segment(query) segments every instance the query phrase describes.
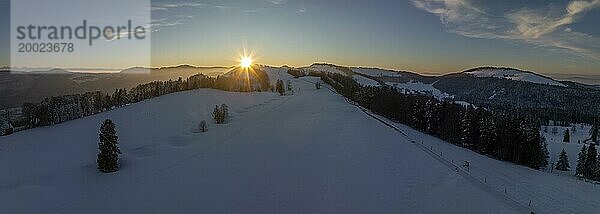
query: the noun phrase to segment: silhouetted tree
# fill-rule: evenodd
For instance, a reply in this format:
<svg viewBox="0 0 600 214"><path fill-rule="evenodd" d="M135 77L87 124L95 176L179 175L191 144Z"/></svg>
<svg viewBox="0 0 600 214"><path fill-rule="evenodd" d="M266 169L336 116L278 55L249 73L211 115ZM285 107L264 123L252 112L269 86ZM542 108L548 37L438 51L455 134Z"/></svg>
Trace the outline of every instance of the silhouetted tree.
<svg viewBox="0 0 600 214"><path fill-rule="evenodd" d="M599 128L597 122L595 122L590 131L590 137L592 138L590 138L592 142L598 142L598 134Z"/></svg>
<svg viewBox="0 0 600 214"><path fill-rule="evenodd" d="M565 131L563 137L563 142L570 142L570 134L568 129L565 129Z"/></svg>
<svg viewBox="0 0 600 214"><path fill-rule="evenodd" d="M276 83L276 85L275 89L281 96L285 95L285 89L284 84L282 80L278 80Z"/></svg>
<svg viewBox="0 0 600 214"><path fill-rule="evenodd" d="M579 177L584 177L584 173L586 169L586 166L587 148L584 144L578 155L578 156L575 175Z"/></svg>
<svg viewBox="0 0 600 214"><path fill-rule="evenodd" d="M229 110L227 105L226 104L222 104L221 107L220 112L221 110L222 117L222 121L223 119L222 123L226 123L229 118Z"/></svg>
<svg viewBox="0 0 600 214"><path fill-rule="evenodd" d="M118 137L117 137L114 123L110 119L106 119L101 126L99 136L99 152L97 158L98 169L103 172L113 172L118 171L119 168L118 157L121 152L118 146Z"/></svg>
<svg viewBox="0 0 600 214"><path fill-rule="evenodd" d="M589 179L593 179L595 178L595 174L597 163L597 152L596 148L594 144L590 144L586 153L585 164L585 168L583 173L584 177Z"/></svg>
<svg viewBox="0 0 600 214"><path fill-rule="evenodd" d="M558 161L556 167L557 170L566 171L568 171L570 168L569 161L566 153L564 149L562 149L561 153L560 153Z"/></svg>

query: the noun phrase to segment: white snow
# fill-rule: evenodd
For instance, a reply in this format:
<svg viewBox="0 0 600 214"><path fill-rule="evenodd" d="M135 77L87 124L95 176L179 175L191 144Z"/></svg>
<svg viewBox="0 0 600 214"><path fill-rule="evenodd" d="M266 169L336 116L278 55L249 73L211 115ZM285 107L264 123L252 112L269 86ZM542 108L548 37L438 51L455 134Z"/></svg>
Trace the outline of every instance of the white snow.
<svg viewBox="0 0 600 214"><path fill-rule="evenodd" d="M600 185L582 181L574 178L537 170L494 159L451 144L432 136L422 133L402 124L392 122L382 117L377 117L392 124L397 128L408 135L408 139L414 140L417 145L421 144L423 148L439 159L453 166L456 165L467 177L474 179L497 192L530 209L536 213L600 213ZM465 161L469 161L470 165L469 170L461 166Z"/></svg>
<svg viewBox="0 0 600 214"><path fill-rule="evenodd" d="M353 72L362 74L375 77L385 77L383 76L390 77L398 77L402 76L401 74L388 70L381 69L377 68L351 68L351 69Z"/></svg>
<svg viewBox="0 0 600 214"><path fill-rule="evenodd" d="M565 85L561 83L550 78L539 75L529 72L525 72L517 70L511 69L481 68L483 69L478 69L473 71L465 72L465 73L473 75L477 77L489 77L502 78L512 80L529 82L547 85L552 85L566 87Z"/></svg>
<svg viewBox="0 0 600 214"><path fill-rule="evenodd" d="M380 84L376 81L372 79L359 75L353 75L353 79L358 83L361 85L366 86L380 86Z"/></svg>
<svg viewBox="0 0 600 214"><path fill-rule="evenodd" d="M283 80L284 82L287 80L293 78L291 77L294 77L287 73L288 69L289 68L277 67L265 66L261 66L260 69L262 69L269 77L270 83L271 85L275 85L278 79L279 80Z"/></svg>
<svg viewBox="0 0 600 214"><path fill-rule="evenodd" d="M349 75L347 73L339 69L332 65L324 64L314 64L312 65L307 67L301 68L301 69L319 72L330 73L336 73L345 75Z"/></svg>
<svg viewBox="0 0 600 214"><path fill-rule="evenodd" d="M472 104L465 101L454 101L455 104L458 104L464 107L474 106L473 107L475 106L473 105Z"/></svg>
<svg viewBox="0 0 600 214"><path fill-rule="evenodd" d="M171 94L100 114L52 126L27 130L0 138L0 201L3 213L288 213L522 213L523 208L508 202L500 195L461 175L427 154L400 134L368 116L341 97L324 88L316 91L313 82L319 78L291 79L299 89L293 96L279 96L274 93L233 93L205 89ZM112 174L98 173L95 163L99 125L107 117L116 122L122 154L120 171ZM209 121L214 104L227 103L233 116L227 125L210 124L208 133L199 133L195 130L200 119ZM499 164L511 170L517 170L526 175L548 175L486 158L465 150L467 155L480 157L490 162L490 169ZM579 198L567 197L569 204L580 205L582 209L597 205L598 197ZM589 187L568 192L593 191ZM518 174L510 174L507 180L513 181ZM556 202L545 198L549 204Z"/></svg>
<svg viewBox="0 0 600 214"><path fill-rule="evenodd" d="M411 81L405 83L391 82L387 82L386 84L394 87L400 89L402 89L404 93L414 93L427 94L431 95L436 98L441 100L443 99L452 98L454 97L444 92L442 92L433 86L433 85L435 83L427 84L420 82L411 80Z"/></svg>

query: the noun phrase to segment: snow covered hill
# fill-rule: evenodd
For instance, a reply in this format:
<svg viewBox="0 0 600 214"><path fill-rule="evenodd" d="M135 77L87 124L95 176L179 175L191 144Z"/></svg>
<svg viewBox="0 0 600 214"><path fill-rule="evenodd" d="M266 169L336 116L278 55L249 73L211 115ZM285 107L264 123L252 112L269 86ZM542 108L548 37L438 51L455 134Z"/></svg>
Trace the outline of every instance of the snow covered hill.
<svg viewBox="0 0 600 214"><path fill-rule="evenodd" d="M423 152L399 133L378 122L327 89L316 90L313 83L317 78L291 79L299 89L293 96L279 96L273 93L234 93L205 89L171 94L100 114L52 126L28 130L0 138L0 168L5 172L0 178L0 205L4 213L249 213L524 213L524 208L508 201L506 197L475 184ZM116 123L122 155L120 171L112 175L97 172L95 163L99 124L108 117ZM210 123L208 133L196 133L199 120L209 120L214 104L229 104L232 118L228 124L218 125Z"/></svg>
<svg viewBox="0 0 600 214"><path fill-rule="evenodd" d="M546 85L551 85L565 87L567 86L559 82L548 77L546 77L530 72L522 71L517 69L507 68L476 68L463 72L477 77L491 77L500 78L518 81L522 81L536 83Z"/></svg>
<svg viewBox="0 0 600 214"><path fill-rule="evenodd" d="M279 96L274 93L237 93L206 89L181 92L152 99L107 112L52 126L27 130L0 138L0 168L4 172L0 179L0 205L3 213L259 213L530 213L599 213L600 187L568 176L560 176L496 160L453 145L374 115L367 114L327 88L315 89L316 77L291 78L286 69L263 67L271 82L278 79L292 81L297 91L291 96ZM122 155L120 172L111 174L98 173L95 162L100 124L107 117L116 123ZM229 104L232 117L228 124L218 125L209 122L209 132L198 134L198 123L202 120L210 121L214 105L222 103ZM465 160L470 162L469 171L460 166Z"/></svg>
<svg viewBox="0 0 600 214"><path fill-rule="evenodd" d="M316 63L307 67L303 67L299 69L307 71L312 71L328 73L336 73L346 75L352 75L352 71L344 67L323 63Z"/></svg>
<svg viewBox="0 0 600 214"><path fill-rule="evenodd" d="M361 85L366 86L381 86L378 82L372 79L368 78L364 76L358 75L353 75L353 79L358 83Z"/></svg>
<svg viewBox="0 0 600 214"><path fill-rule="evenodd" d="M430 84L426 84L421 82L415 81L408 81L410 82L402 83L388 82L386 84L396 88L407 94L424 94L432 96L438 100L451 99L454 97L442 91L441 91L433 86L434 84L435 83Z"/></svg>

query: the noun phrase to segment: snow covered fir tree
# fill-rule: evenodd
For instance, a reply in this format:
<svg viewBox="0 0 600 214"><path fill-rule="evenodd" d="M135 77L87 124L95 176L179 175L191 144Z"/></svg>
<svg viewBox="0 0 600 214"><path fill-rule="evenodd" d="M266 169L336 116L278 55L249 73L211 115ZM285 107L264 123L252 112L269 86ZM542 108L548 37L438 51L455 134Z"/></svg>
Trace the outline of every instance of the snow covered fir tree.
<svg viewBox="0 0 600 214"><path fill-rule="evenodd" d="M7 110L1 110L0 113L0 136L4 135L8 135L13 133L13 128L10 117L10 112Z"/></svg>
<svg viewBox="0 0 600 214"><path fill-rule="evenodd" d="M575 175L579 177L584 177L584 172L586 171L586 167L587 147L586 145L583 145L579 153L578 152L578 157L577 162Z"/></svg>
<svg viewBox="0 0 600 214"><path fill-rule="evenodd" d="M106 119L102 124L100 128L98 150L97 161L98 169L103 172L107 173L114 172L119 170L119 155L121 152L118 146L118 137L116 134L115 124L110 119Z"/></svg>
<svg viewBox="0 0 600 214"><path fill-rule="evenodd" d="M281 96L285 95L285 88L283 80L277 80L275 88L276 92L278 92Z"/></svg>
<svg viewBox="0 0 600 214"><path fill-rule="evenodd" d="M595 144L591 144L588 146L583 146L579 153L577 162L576 171L576 176L587 179L592 180L600 181L600 162L598 156L597 150Z"/></svg>
<svg viewBox="0 0 600 214"><path fill-rule="evenodd" d="M596 121L590 130L590 139L589 139L591 142L600 143L598 140L598 133L600 128L599 127L597 122Z"/></svg>
<svg viewBox="0 0 600 214"><path fill-rule="evenodd" d="M570 133L568 129L567 128L564 132L563 139L562 141L567 143L570 142Z"/></svg>
<svg viewBox="0 0 600 214"><path fill-rule="evenodd" d="M215 107L212 114L213 114L213 118L216 124L222 124L226 123L229 117L229 107L225 104L221 104L223 105L215 105Z"/></svg>
<svg viewBox="0 0 600 214"><path fill-rule="evenodd" d="M569 171L570 167L568 158L566 153L564 149L562 149L561 153L560 153L558 161L556 165L555 169L563 171Z"/></svg>

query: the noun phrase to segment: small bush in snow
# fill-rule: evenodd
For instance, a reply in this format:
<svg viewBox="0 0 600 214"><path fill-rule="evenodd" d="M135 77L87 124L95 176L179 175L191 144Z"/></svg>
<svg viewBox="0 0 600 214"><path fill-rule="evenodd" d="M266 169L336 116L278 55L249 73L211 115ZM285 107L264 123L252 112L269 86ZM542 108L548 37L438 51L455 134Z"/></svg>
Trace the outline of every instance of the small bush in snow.
<svg viewBox="0 0 600 214"><path fill-rule="evenodd" d="M207 124L205 120L202 120L199 124L199 131L202 132L206 132L208 127L207 128Z"/></svg>

